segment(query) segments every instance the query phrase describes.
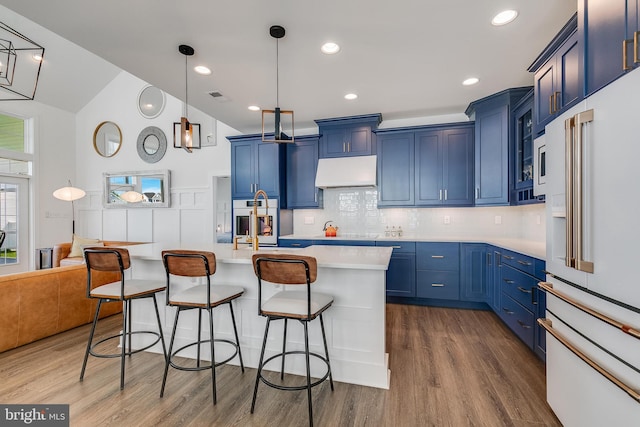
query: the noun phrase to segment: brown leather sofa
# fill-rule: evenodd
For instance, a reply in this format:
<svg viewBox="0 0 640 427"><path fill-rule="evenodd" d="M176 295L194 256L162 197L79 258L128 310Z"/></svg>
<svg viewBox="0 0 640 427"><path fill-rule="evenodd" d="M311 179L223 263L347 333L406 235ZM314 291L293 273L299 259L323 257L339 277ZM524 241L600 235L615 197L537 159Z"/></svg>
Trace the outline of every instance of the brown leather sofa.
<svg viewBox="0 0 640 427"><path fill-rule="evenodd" d="M7 350L92 322L98 300L86 298L86 265L76 265L0 276L0 353ZM119 280L119 273L101 272L94 278L96 286ZM123 306L119 301L103 304L101 318L120 312Z"/></svg>
<svg viewBox="0 0 640 427"><path fill-rule="evenodd" d="M52 257L52 267L56 267L74 265L82 264L84 261L82 257L69 257L71 250L72 242L67 242L54 245ZM100 241L105 246L119 246L140 244L140 242L111 241Z"/></svg>

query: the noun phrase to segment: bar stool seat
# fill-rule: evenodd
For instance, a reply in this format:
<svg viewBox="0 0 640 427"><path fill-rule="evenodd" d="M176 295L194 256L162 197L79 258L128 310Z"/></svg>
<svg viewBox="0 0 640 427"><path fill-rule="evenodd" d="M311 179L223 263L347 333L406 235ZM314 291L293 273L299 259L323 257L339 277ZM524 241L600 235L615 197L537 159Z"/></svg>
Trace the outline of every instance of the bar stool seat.
<svg viewBox="0 0 640 427"><path fill-rule="evenodd" d="M89 355L100 358L121 358L121 370L120 389L124 389L125 375L125 357L145 350L160 342L162 343L163 355L166 359L166 350L160 317L157 302L155 296L158 292L164 291L166 287L164 282L156 280L132 279L125 279L125 271L130 268L130 259L128 250L124 248L115 248L93 247L84 250L84 256L87 269L87 298L99 299L95 314L84 358L79 381L83 381ZM122 332L102 339L94 343L94 337L99 317L100 310L103 302L122 301L123 305L123 317ZM158 331L139 330L132 331L132 301L149 297L153 300L158 328ZM121 280L92 288L93 273L101 271L106 272L118 272ZM115 339L120 339L121 351L118 353L101 353L96 348L103 343ZM134 349L132 343L132 335L151 334L157 338L153 341L139 348Z"/></svg>
<svg viewBox="0 0 640 427"><path fill-rule="evenodd" d="M317 262L315 258L308 256L281 254L271 254L267 255L258 253L252 256L254 271L258 279L258 310L260 315L267 317L262 348L255 383L251 411L254 413L259 383L261 382L273 388L286 391L307 390L309 425L313 427L313 415L311 389L328 379L332 392L334 388L322 313L333 304L333 297L327 294L312 292L311 285L317 279ZM270 381L263 373L264 367L272 360L281 358L280 380L284 380L284 369L286 355L305 355L306 383L302 385L286 385ZM282 351L265 359L265 353L270 325L273 320L284 320ZM290 319L301 321L304 329L304 350L286 350L287 321ZM325 354L321 355L310 351L309 342L308 323L319 317ZM283 285L296 285L306 289L301 291L288 289L278 292L263 302L262 297L263 281ZM311 381L310 356L326 364L326 372L318 379Z"/></svg>
<svg viewBox="0 0 640 427"><path fill-rule="evenodd" d="M165 389L169 367L185 371L198 371L211 369L212 383L213 404L217 404L216 375L216 367L226 363L238 356L242 372L244 373L244 367L232 302L244 294L244 290L241 286L227 285L212 285L211 278L216 272L216 258L213 252L186 250L167 250L162 253L167 278L166 285L166 301L168 306L176 307L176 311L170 344L165 366L160 396L163 397ZM183 311L196 309L198 313L197 337L190 342L174 350L175 338L180 315ZM213 309L228 303L235 337L235 341L214 337ZM204 284L193 285L183 290L172 291L173 284L172 280L179 276L204 279ZM180 353L187 349L196 347L196 366L187 366L179 362ZM221 361L216 361L215 343L230 345L234 350L227 358ZM202 311L206 311L208 315L209 338L204 340L201 336L202 322ZM212 361L205 365L201 365L201 346L208 343Z"/></svg>

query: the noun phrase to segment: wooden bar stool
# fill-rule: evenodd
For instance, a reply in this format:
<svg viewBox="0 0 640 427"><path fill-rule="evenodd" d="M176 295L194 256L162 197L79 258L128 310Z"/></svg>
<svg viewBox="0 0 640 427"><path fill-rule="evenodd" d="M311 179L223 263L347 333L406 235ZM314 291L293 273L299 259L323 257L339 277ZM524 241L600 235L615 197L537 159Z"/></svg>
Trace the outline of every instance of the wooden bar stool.
<svg viewBox="0 0 640 427"><path fill-rule="evenodd" d="M313 418L311 388L320 384L329 377L332 392L334 390L324 325L322 313L333 304L333 299L331 295L311 292L311 284L316 281L317 273L317 263L314 257L285 254L253 254L252 259L255 273L258 279L258 301L259 315L267 317L263 343L257 373L251 409L251 413L254 412L259 382L261 381L271 387L285 391L307 390L309 418L309 424L313 426ZM284 371L285 357L292 354L305 354L306 368L306 384L299 386L287 386L269 381L263 374L263 368L269 361L282 357L280 378L284 380ZM282 352L268 358L264 360L269 328L271 321L284 319L284 328ZM294 319L303 323L305 351L286 351L287 319ZM309 352L308 323L317 317L320 319L325 355ZM277 293L266 301L262 301L262 281L286 285L306 285L302 291L285 290ZM322 378L312 382L310 371L310 355L321 360L327 365L327 371Z"/></svg>
<svg viewBox="0 0 640 427"><path fill-rule="evenodd" d="M123 248L110 248L97 247L84 249L84 254L87 270L87 297L97 299L98 302L85 354L79 381L83 381L89 354L95 357L108 358L121 357L121 368L120 389L124 389L125 367L125 357L149 348L161 341L163 349L163 355L166 359L166 351L157 302L155 298L156 293L166 290L164 282L153 280L125 279L125 270L130 269L130 259L128 250ZM102 302L123 301L123 324L121 333L102 339L94 344L93 341ZM153 300L158 326L158 332L152 331L133 331L131 323L132 315L131 301L148 298ZM120 281L110 283L94 288L92 284L93 275L100 271L107 272L120 272ZM121 352L117 354L106 354L97 352L96 347L102 343L115 338L121 338ZM157 337L155 341L150 344L138 349L133 349L131 336L135 334L151 334Z"/></svg>
<svg viewBox="0 0 640 427"><path fill-rule="evenodd" d="M224 285L211 285L211 276L216 272L216 258L214 253L210 252L186 250L171 250L162 252L163 260L167 277L167 305L177 307L168 354L166 361L160 397L163 397L169 366L179 370L196 371L211 369L213 398L214 406L217 402L215 367L219 366L228 362L238 355L242 372L244 373L244 368L232 302L243 294L244 289L238 286ZM177 350L173 350L180 312L192 309L198 309L198 335L195 341L181 347ZM229 304L230 311L235 337L235 342L225 339L214 339L213 309L223 304ZM192 286L182 291L172 292L171 278L175 276L206 278L206 284ZM174 359L181 351L196 346L197 354L196 367L191 367L178 364ZM234 347L234 353L221 362L215 362L215 342L230 344ZM200 357L200 346L210 342L211 363L202 367ZM202 310L208 311L209 327L209 339L205 340L201 338Z"/></svg>

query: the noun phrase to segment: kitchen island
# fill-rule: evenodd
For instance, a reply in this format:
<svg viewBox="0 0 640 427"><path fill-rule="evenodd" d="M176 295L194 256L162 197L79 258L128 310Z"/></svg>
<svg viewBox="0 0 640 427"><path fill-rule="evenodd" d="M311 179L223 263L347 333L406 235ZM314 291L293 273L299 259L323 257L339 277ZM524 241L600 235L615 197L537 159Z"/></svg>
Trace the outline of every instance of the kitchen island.
<svg viewBox="0 0 640 427"><path fill-rule="evenodd" d="M323 314L324 318L333 376L336 381L388 389L390 377L385 342L385 275L392 251L390 247L311 246L306 248L261 248L258 253L288 253L312 256L317 259L318 269L317 281L311 286L314 291L334 295L334 304ZM208 245L178 245L154 243L128 247L132 260L131 276L135 278L167 280L160 253L166 249L192 249L213 251L217 256L217 269L211 283L239 285L245 289L245 293L236 301L234 308L243 358L245 366L257 368L266 319L258 315L257 282L251 261L254 252L249 246L234 250L230 244ZM134 329L154 328L155 322L152 302L137 300L133 310ZM197 335L197 314L193 311L182 314L176 337L176 349ZM233 340L233 331L227 307L214 309L215 337ZM162 292L158 296L165 337L168 345L175 312L175 308L165 306L165 296ZM290 322L287 332L287 350L303 349L303 328L298 322ZM266 356L281 351L283 322L274 322L271 327ZM310 322L310 351L324 353L319 322ZM304 375L304 357L287 357L286 372ZM263 288L263 299L282 289L282 285L267 284ZM311 376L322 376L326 368L312 359ZM185 288L196 284L189 278L175 278L176 288ZM229 346L223 344L216 348L216 359L222 360ZM157 345L149 351L161 352L161 347ZM237 357L229 363L239 365ZM266 368L279 369L276 363ZM202 334L208 335L208 328L203 328Z"/></svg>

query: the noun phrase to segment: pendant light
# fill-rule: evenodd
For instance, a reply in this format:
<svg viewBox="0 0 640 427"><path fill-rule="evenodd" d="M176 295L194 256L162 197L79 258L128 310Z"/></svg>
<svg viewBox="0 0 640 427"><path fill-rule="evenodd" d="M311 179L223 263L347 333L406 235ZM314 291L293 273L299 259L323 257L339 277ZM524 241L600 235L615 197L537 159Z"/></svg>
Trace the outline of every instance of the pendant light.
<svg viewBox="0 0 640 427"><path fill-rule="evenodd" d="M188 57L194 55L195 51L191 46L185 45L179 45L178 51L185 56L185 98L183 114L179 122L174 122L174 148L182 148L191 153L193 149L198 149L201 147L200 136L200 125L197 123L191 123L188 119Z"/></svg>
<svg viewBox="0 0 640 427"><path fill-rule="evenodd" d="M270 26L270 36L276 39L276 106L274 110L262 110L262 142L289 143L294 143L294 115L293 110L281 110L279 106L279 40L285 36L285 29L279 25ZM287 116L291 116L291 122L290 135L283 133L282 119ZM271 122L270 117L273 117L274 129L272 138L265 134L265 122Z"/></svg>
<svg viewBox="0 0 640 427"><path fill-rule="evenodd" d="M75 234L75 210L74 201L82 198L86 195L85 191L79 188L72 186L70 180L68 180L68 187L63 187L58 189L53 192L53 196L57 199L65 201L70 201L72 210L72 233Z"/></svg>

